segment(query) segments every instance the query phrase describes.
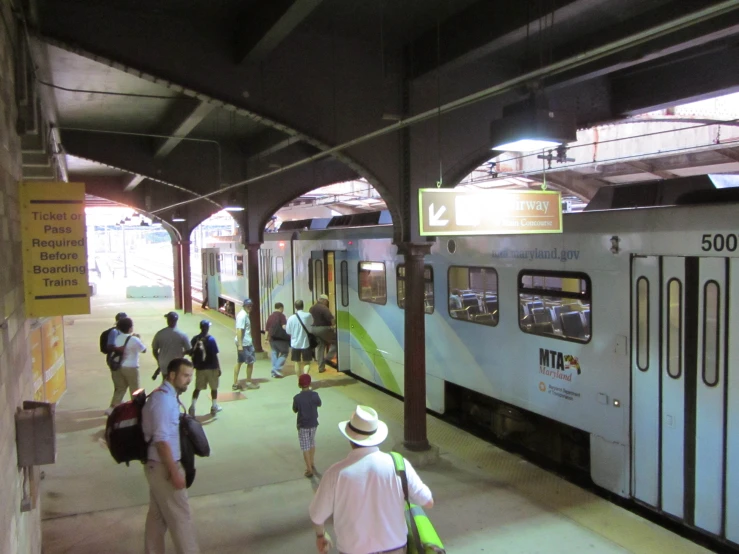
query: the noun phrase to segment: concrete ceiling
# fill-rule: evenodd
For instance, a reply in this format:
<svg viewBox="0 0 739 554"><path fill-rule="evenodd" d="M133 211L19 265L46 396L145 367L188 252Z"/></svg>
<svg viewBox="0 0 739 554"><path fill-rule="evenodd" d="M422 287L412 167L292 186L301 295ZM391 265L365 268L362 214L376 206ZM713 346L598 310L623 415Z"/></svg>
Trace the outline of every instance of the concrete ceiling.
<svg viewBox="0 0 739 554"><path fill-rule="evenodd" d="M534 90L547 97L551 109L573 111L581 128L693 99L739 89L739 73L720 69L739 58L739 0L456 0L351 0L164 0L154 3L137 0L27 0L33 5L27 12L37 70L39 100L53 125L51 153L61 148L67 156L70 179L85 178L96 194L167 216L175 203L192 213L188 222L206 218L232 193L246 204L249 240L257 240L264 222L277 208L318 187L362 177L381 193L393 216L399 238L413 238L413 189L437 182L441 170L445 186L453 186L489 157L489 126L507 104L519 101ZM282 169L342 143L392 125L395 117L407 118L509 81L543 67L541 75L481 96L465 108L348 148L293 170ZM580 197L592 196L598 186L663 169L632 172L632 168L609 168L613 179L578 173L597 185L577 189ZM29 124L23 156L40 168L37 154L49 137ZM553 65L588 53L591 61L552 71ZM192 201L234 182L247 184L204 200ZM651 30L680 18L685 22L658 34ZM673 167L676 176L701 165ZM695 160L706 168L717 160Z"/></svg>

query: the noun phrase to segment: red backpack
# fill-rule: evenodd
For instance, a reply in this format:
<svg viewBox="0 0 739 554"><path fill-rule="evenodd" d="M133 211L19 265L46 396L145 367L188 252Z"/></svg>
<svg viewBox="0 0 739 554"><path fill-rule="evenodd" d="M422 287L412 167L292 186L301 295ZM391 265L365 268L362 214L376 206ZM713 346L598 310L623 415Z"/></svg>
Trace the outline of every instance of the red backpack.
<svg viewBox="0 0 739 554"><path fill-rule="evenodd" d="M105 439L112 457L119 463L125 462L127 466L132 461L139 461L143 463L147 461L149 444L145 441L142 425L142 412L147 397L144 389L139 389L133 393L131 400L116 406L108 417L105 432Z"/></svg>

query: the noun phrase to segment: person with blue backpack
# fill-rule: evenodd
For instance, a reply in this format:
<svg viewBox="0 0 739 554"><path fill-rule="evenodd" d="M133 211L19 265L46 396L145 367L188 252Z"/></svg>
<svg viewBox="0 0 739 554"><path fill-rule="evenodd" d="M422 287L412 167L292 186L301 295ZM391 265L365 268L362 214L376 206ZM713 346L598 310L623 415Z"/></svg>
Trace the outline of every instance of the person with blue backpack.
<svg viewBox="0 0 739 554"><path fill-rule="evenodd" d="M215 415L223 409L217 403L219 380L221 372L218 356L219 350L215 338L208 333L212 322L203 319L200 323L200 333L191 339L191 357L196 372L195 387L192 398L192 402L188 412L191 416L195 417L195 409L197 400L201 391L210 387L212 403L210 414Z"/></svg>

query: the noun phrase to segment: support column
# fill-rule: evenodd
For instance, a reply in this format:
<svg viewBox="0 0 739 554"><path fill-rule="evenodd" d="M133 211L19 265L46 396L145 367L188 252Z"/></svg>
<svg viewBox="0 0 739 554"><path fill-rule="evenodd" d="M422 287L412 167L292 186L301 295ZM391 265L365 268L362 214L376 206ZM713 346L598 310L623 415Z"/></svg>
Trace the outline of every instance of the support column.
<svg viewBox="0 0 739 554"><path fill-rule="evenodd" d="M177 310L181 310L183 306L182 297L182 268L181 249L179 241L172 241L173 257L173 266L174 308Z"/></svg>
<svg viewBox="0 0 739 554"><path fill-rule="evenodd" d="M181 254L182 278L182 291L183 307L184 313L192 313L192 287L191 272L190 249L191 242L183 240L180 244Z"/></svg>
<svg viewBox="0 0 739 554"><path fill-rule="evenodd" d="M263 353L261 329L260 300L260 284L259 255L260 243L251 243L247 245L248 253L247 271L248 279L248 294L253 303L250 314L251 331L253 344L255 349L255 353Z"/></svg>
<svg viewBox="0 0 739 554"><path fill-rule="evenodd" d="M405 347L404 358L405 373L404 388L404 434L403 447L412 452L430 451L431 447L427 438L426 415L426 397L425 322L424 297L424 256L430 252L431 243L404 243L399 246L399 251L405 256L405 312L404 343Z"/></svg>

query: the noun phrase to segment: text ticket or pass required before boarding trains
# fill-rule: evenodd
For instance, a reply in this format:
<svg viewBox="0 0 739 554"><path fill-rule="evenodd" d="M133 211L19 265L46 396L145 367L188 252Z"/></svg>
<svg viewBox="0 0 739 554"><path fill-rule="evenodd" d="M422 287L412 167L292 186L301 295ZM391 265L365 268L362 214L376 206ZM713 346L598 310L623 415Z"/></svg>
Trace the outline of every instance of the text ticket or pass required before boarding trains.
<svg viewBox="0 0 739 554"><path fill-rule="evenodd" d="M34 318L52 316L90 313L85 214L85 187L83 183L47 182L24 182L21 187L21 207L22 241L26 307L27 316Z"/></svg>
<svg viewBox="0 0 739 554"><path fill-rule="evenodd" d="M561 196L559 191L476 190L431 188L419 190L419 220L421 236L465 235L478 235L562 233L562 215Z"/></svg>

